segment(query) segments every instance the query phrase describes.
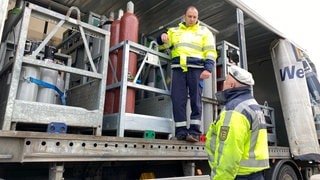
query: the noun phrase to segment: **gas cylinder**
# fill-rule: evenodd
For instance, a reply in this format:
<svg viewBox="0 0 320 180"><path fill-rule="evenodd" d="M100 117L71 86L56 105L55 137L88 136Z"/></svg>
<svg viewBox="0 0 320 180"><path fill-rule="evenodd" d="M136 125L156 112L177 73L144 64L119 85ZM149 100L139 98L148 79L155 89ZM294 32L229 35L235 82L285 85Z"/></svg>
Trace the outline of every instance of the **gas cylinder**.
<svg viewBox="0 0 320 180"><path fill-rule="evenodd" d="M22 66L21 72L20 75L19 84L17 92L17 99L21 100L32 101L36 101L37 97L38 89L38 85L29 81L30 77L38 79L40 78L40 72L39 67L29 66Z"/></svg>
<svg viewBox="0 0 320 180"><path fill-rule="evenodd" d="M117 64L117 57L118 55L116 50L109 54L109 61L107 75L107 85L109 85L115 83L116 74ZM119 43L120 25L120 20L123 15L123 11L121 8L118 13L118 18L114 21L112 22L110 30L111 33L110 38L110 47L111 47ZM110 114L114 112L114 103L115 93L115 89L111 89L107 91L106 90L105 103L104 110L104 114Z"/></svg>
<svg viewBox="0 0 320 180"><path fill-rule="evenodd" d="M58 72L59 71L45 68L40 68L40 79L43 83L44 81L43 85L40 85L38 92L37 98L37 102L42 102L54 104L55 102L55 90L51 88L45 87L45 83L49 84L53 86L56 86L58 76ZM54 57L55 47L51 46L45 46L44 56L44 60L48 65L49 68L51 63L53 63Z"/></svg>
<svg viewBox="0 0 320 180"><path fill-rule="evenodd" d="M37 102L41 102L54 104L55 102L55 93L56 93L54 89L49 88L41 86L40 85L38 92L37 98ZM40 68L40 80L43 82L56 86L58 76L58 72L59 71L46 68ZM48 64L53 63L52 60L49 60L47 59L45 60Z"/></svg>
<svg viewBox="0 0 320 180"><path fill-rule="evenodd" d="M119 40L120 42L126 40L127 40L138 43L138 28L139 24L138 19L134 13L134 6L133 4L130 0L127 4L127 11L122 17L120 23L120 33ZM129 59L128 66L128 76L129 74L132 78L136 75L137 67L137 55L134 53L130 51L129 54L129 58L126 58L122 57L123 51L124 50L120 49L118 54L117 69L117 78L122 80L123 82L123 79L121 79L122 75L122 68L123 60ZM126 112L129 113L134 113L135 105L135 89L130 87L127 89L126 100ZM119 108L120 91L119 87L116 91L115 95L115 99L114 108L117 112Z"/></svg>

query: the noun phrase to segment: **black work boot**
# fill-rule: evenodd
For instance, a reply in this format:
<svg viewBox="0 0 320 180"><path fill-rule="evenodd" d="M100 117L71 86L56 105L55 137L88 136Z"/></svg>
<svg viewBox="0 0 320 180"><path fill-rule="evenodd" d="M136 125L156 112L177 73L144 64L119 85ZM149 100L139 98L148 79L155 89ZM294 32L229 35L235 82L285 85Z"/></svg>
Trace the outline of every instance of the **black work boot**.
<svg viewBox="0 0 320 180"><path fill-rule="evenodd" d="M177 134L176 136L171 139L173 140L186 140L186 135L182 134Z"/></svg>
<svg viewBox="0 0 320 180"><path fill-rule="evenodd" d="M191 142L199 142L199 136L198 135L194 135L190 134L186 136L186 141Z"/></svg>

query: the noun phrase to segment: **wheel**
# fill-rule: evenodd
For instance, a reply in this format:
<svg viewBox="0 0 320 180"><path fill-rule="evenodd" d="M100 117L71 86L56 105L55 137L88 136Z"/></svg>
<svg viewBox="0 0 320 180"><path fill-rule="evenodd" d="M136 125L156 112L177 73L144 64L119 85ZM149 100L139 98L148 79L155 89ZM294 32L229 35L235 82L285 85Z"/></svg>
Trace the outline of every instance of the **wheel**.
<svg viewBox="0 0 320 180"><path fill-rule="evenodd" d="M302 176L295 162L291 160L280 160L276 162L271 164L271 168L265 171L264 178L265 176L265 180L301 180L302 178Z"/></svg>
<svg viewBox="0 0 320 180"><path fill-rule="evenodd" d="M283 165L282 165L277 176L277 180L298 180L298 178L295 171L294 170L290 165L285 164Z"/></svg>

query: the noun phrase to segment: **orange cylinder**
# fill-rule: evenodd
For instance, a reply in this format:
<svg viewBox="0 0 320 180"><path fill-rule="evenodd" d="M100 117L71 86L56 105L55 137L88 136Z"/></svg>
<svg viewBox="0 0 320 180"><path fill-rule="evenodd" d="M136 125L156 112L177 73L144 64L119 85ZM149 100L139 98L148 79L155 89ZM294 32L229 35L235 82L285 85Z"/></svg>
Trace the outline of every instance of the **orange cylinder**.
<svg viewBox="0 0 320 180"><path fill-rule="evenodd" d="M110 47L112 47L117 44L119 43L120 25L120 20L123 15L123 10L119 10L118 19L112 22L110 30ZM107 77L107 81L106 84L109 85L115 83L115 78L117 77L114 77L115 73L113 73L111 66L112 65L114 69L115 72L117 68L117 61L118 55L117 50L114 51L109 53L109 61L112 63L108 65ZM106 91L105 99L104 114L110 114L114 112L114 105L115 93L115 89L111 89Z"/></svg>
<svg viewBox="0 0 320 180"><path fill-rule="evenodd" d="M120 34L119 41L121 42L125 40L127 40L138 43L138 28L139 24L138 19L134 13L133 12L133 6L132 2L129 2L127 6L127 11L122 17L120 23ZM123 49L120 49L118 54L117 69L117 78L122 80L121 78L122 72L122 68L123 60L129 60L128 72L133 78L136 74L137 68L137 56L134 52L129 52L129 58L127 59L123 59ZM127 89L126 100L126 112L130 113L134 113L135 105L135 89L133 88L129 88ZM114 109L115 109L117 113L119 109L120 89L116 89Z"/></svg>

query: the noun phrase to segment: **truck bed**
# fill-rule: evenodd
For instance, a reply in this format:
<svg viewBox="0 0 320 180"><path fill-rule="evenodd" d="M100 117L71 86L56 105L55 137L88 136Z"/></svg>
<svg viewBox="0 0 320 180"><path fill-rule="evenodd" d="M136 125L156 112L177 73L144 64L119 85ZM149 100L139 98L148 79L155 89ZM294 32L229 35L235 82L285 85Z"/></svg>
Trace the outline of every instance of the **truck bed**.
<svg viewBox="0 0 320 180"><path fill-rule="evenodd" d="M59 162L92 161L122 161L145 160L206 160L207 156L203 142L195 143L191 143L183 141L156 139L137 138L127 137L101 136L68 134L59 134L39 132L13 131L0 131L0 143L2 147L0 150L0 162ZM270 159L286 158L290 158L289 147L269 146Z"/></svg>

